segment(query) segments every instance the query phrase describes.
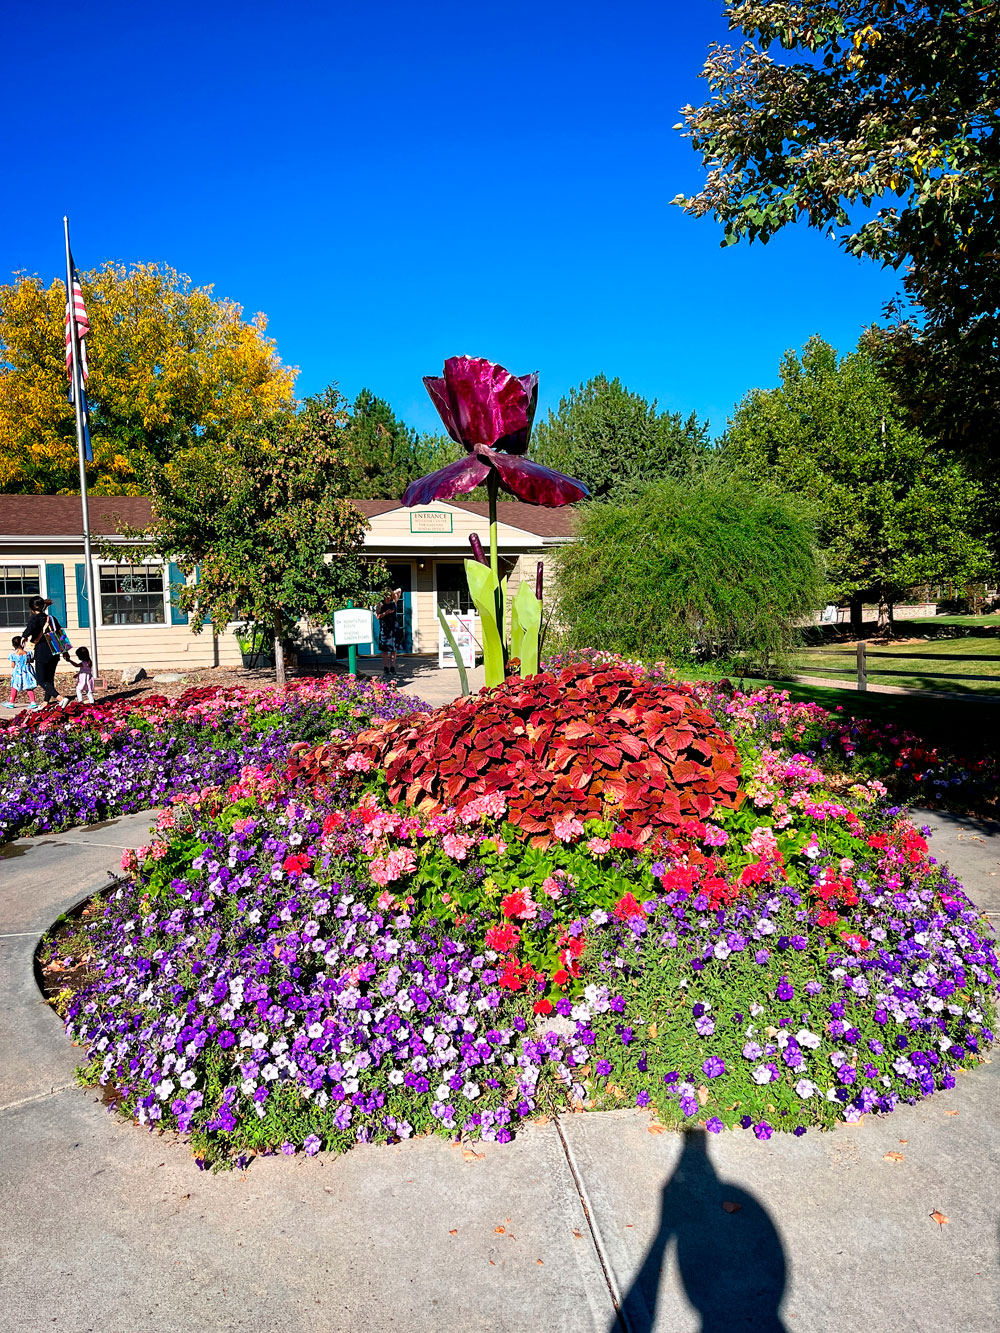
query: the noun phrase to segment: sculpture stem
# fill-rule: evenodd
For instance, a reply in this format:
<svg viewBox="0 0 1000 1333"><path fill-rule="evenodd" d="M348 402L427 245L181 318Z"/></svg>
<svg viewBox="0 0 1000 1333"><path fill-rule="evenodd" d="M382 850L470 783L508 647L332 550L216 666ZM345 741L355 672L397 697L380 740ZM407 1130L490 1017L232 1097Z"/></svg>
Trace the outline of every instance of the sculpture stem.
<svg viewBox="0 0 1000 1333"><path fill-rule="evenodd" d="M504 659L506 663L506 643L503 602L499 577L497 521L497 499L499 488L499 478L495 469L491 469L487 481L490 527L490 565L494 580L494 595L496 622L501 642L504 647Z"/></svg>

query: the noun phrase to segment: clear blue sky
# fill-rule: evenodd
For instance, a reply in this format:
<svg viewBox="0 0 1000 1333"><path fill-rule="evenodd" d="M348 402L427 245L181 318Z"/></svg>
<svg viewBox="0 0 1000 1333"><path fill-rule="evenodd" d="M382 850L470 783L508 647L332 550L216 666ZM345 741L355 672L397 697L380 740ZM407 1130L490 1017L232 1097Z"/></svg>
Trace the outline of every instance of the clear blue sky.
<svg viewBox="0 0 1000 1333"><path fill-rule="evenodd" d="M708 416L717 430L749 387L774 383L780 354L816 332L846 351L898 287L896 275L845 255L834 241L799 227L765 246L721 248L717 224L685 217L669 200L700 183L701 163L673 127L682 103L703 99L702 65L710 41L727 39L719 5L539 0L532 4L224 2L52 3L7 7L0 63L5 128L4 203L0 213L0 276L22 268L51 280L62 271L62 213L70 213L75 257L81 269L108 259L166 261L252 312L266 311L283 361L300 367L300 396L336 380L350 397L367 385L419 429L439 426L420 379L456 352L488 356L518 373L539 369L543 409L580 381L602 371L671 409Z"/></svg>

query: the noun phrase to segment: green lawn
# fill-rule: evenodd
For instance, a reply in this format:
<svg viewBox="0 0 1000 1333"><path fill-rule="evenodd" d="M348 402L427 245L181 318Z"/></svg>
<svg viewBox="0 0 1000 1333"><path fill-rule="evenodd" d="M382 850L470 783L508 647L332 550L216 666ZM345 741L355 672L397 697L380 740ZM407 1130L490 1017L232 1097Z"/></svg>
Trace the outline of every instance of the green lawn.
<svg viewBox="0 0 1000 1333"><path fill-rule="evenodd" d="M894 724L946 749L973 756L994 752L1000 744L1000 699L982 695L956 700L850 691L835 687L827 687L777 680L743 679L731 674L730 679L742 689L753 690L768 684L787 691L793 698L815 703L832 711L840 709L844 715L868 718L881 723ZM688 679L709 677L713 673L685 673Z"/></svg>
<svg viewBox="0 0 1000 1333"><path fill-rule="evenodd" d="M970 635L917 644L869 645L867 651L869 684L891 685L919 691L1000 695L1000 641L993 638ZM832 679L856 680L856 658L854 649L846 647L798 649L791 658L791 669L798 674L831 674ZM961 679L968 674L990 677L986 680ZM924 679L914 673L929 672L940 678ZM943 656L959 660L935 660ZM976 661L981 656L992 660Z"/></svg>
<svg viewBox="0 0 1000 1333"><path fill-rule="evenodd" d="M956 626L972 628L986 628L1000 633L1000 614L995 613L987 615L963 615L924 617L914 619L904 623L919 627L946 626Z"/></svg>

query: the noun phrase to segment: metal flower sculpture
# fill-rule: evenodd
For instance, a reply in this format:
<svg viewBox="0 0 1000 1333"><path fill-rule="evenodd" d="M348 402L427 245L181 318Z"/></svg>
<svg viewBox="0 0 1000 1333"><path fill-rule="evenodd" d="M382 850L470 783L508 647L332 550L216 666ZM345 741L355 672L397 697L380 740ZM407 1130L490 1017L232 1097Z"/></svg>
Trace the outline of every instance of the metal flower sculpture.
<svg viewBox="0 0 1000 1333"><path fill-rule="evenodd" d="M424 382L451 438L465 447L466 457L410 484L401 501L407 507L453 498L486 483L490 517L490 559L488 565L477 537L472 539L475 559L465 561L470 592L481 617L486 685L501 684L509 658L519 657L522 676L537 673L541 614L541 576L535 594L527 582L522 582L512 603L510 635L505 626L506 581L499 578L497 543L497 494L501 490L528 504L556 507L585 498L589 493L583 483L525 458L537 403L538 373L516 377L503 367L481 358L462 356L447 359L442 377L424 377ZM440 622L451 639L443 615Z"/></svg>

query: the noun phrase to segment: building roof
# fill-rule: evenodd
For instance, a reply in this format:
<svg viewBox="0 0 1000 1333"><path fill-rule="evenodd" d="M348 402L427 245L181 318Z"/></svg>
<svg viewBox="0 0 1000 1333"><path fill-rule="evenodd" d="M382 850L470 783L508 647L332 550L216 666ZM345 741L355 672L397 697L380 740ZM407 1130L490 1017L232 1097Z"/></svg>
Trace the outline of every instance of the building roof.
<svg viewBox="0 0 1000 1333"><path fill-rule="evenodd" d="M0 495L0 537L82 537L81 505L79 495L31 495ZM497 507L499 521L541 537L570 538L576 534L575 517L570 506L552 509L514 501L499 501ZM148 525L152 517L149 498L129 496L89 496L90 529L95 535L110 536L117 532L121 523L138 528ZM368 519L402 508L397 500L359 500L354 502ZM445 503L483 518L488 517L489 509L487 502L449 500Z"/></svg>
<svg viewBox="0 0 1000 1333"><path fill-rule="evenodd" d="M82 537L82 517L80 495L0 495L0 537ZM88 499L91 532L108 537L118 532L121 523L134 527L145 527L152 517L149 498L129 496L95 496Z"/></svg>
<svg viewBox="0 0 1000 1333"><path fill-rule="evenodd" d="M571 507L548 508L515 501L497 501L497 517L500 522L542 537L572 537L576 535L576 522ZM355 504L367 518L371 519L401 508L399 501L387 500L356 500ZM441 503L469 512L480 518L489 518L489 504L484 501L463 501L452 499Z"/></svg>

